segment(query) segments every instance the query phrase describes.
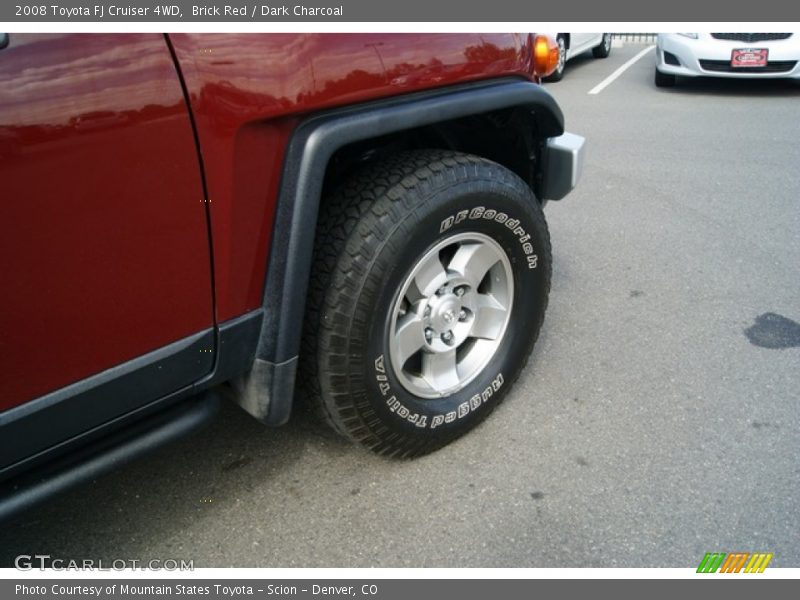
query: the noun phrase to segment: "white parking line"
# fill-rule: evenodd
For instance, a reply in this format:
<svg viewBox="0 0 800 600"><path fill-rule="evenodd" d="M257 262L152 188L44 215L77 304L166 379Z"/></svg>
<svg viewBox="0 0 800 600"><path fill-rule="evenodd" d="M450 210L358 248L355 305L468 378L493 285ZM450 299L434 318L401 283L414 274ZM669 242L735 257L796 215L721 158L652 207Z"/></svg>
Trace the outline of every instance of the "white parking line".
<svg viewBox="0 0 800 600"><path fill-rule="evenodd" d="M625 71L656 46L654 45L650 45L620 67L609 76L588 92L589 95L595 95L599 93L620 76Z"/></svg>

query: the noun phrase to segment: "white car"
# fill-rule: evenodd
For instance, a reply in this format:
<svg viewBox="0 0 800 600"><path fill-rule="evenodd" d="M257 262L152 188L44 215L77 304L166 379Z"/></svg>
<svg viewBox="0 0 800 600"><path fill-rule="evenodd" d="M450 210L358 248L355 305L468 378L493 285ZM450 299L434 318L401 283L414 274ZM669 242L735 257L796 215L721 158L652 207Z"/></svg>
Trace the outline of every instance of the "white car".
<svg viewBox="0 0 800 600"><path fill-rule="evenodd" d="M612 33L559 33L555 34L548 34L555 38L559 49L559 60L555 71L544 80L552 82L561 80L565 71L566 62L579 55L590 50L595 58L606 58L610 53L612 42Z"/></svg>
<svg viewBox="0 0 800 600"><path fill-rule="evenodd" d="M659 87L674 86L677 76L695 77L700 76L747 78L791 78L800 79L800 33L676 33L658 35L656 56L655 85Z"/></svg>

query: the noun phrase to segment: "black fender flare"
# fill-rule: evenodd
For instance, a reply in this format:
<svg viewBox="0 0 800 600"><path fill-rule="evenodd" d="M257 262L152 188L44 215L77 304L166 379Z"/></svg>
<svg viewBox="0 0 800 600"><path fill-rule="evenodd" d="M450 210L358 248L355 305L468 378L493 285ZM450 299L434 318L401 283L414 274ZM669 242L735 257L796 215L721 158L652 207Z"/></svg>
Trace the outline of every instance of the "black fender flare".
<svg viewBox="0 0 800 600"><path fill-rule="evenodd" d="M521 108L530 111L539 137L560 136L564 131L563 113L552 96L536 83L515 78L454 86L347 107L316 115L301 123L293 133L286 152L275 217L263 297L264 317L254 364L251 372L233 381L240 406L268 425L279 425L287 422L291 410L314 243L314 235L327 165L335 151L351 143L418 127L509 108Z"/></svg>

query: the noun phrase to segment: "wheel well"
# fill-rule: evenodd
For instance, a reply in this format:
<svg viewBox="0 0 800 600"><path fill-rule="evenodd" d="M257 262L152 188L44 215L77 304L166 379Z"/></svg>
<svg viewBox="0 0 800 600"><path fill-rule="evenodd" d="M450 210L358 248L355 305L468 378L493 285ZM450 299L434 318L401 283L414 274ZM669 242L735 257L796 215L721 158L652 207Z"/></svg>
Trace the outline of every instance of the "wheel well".
<svg viewBox="0 0 800 600"><path fill-rule="evenodd" d="M325 189L336 185L354 169L394 149L435 147L473 153L503 164L538 189L537 172L541 171L537 162L546 139L564 133L563 115L554 98L540 86L530 81L510 79L480 82L371 103L359 108L350 107L311 117L296 128L287 146L275 213L263 298L264 316L254 363L265 368L245 376L244 385L259 393L251 395L256 404L254 410L266 423L281 424L288 418L293 395L294 370L298 360L315 237L309 234L310 225L316 223Z"/></svg>
<svg viewBox="0 0 800 600"><path fill-rule="evenodd" d="M365 140L346 145L336 151L328 162L324 182L322 200L344 180L357 170L375 161L400 151L423 149L444 149L473 154L499 163L518 175L533 188L536 182L536 164L540 145L535 132L535 119L529 111L517 107L446 121Z"/></svg>

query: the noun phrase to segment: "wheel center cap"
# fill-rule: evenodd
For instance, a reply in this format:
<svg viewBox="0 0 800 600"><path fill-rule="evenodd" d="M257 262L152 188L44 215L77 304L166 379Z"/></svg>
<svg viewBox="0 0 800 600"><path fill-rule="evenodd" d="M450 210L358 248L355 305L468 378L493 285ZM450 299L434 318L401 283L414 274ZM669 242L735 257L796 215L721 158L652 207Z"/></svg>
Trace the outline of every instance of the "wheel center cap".
<svg viewBox="0 0 800 600"><path fill-rule="evenodd" d="M436 333L439 334L449 331L456 322L461 306L460 299L454 294L447 294L442 296L432 298L429 302L431 310L429 319L429 323Z"/></svg>

